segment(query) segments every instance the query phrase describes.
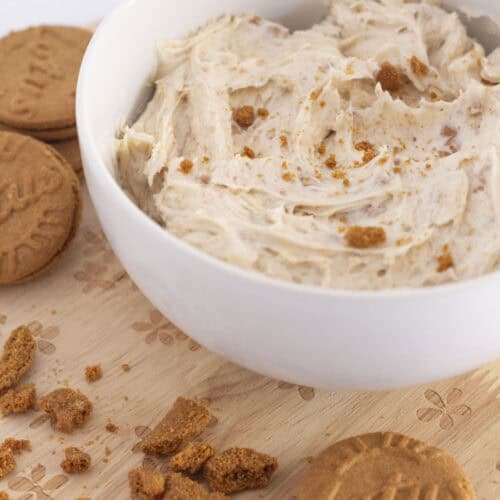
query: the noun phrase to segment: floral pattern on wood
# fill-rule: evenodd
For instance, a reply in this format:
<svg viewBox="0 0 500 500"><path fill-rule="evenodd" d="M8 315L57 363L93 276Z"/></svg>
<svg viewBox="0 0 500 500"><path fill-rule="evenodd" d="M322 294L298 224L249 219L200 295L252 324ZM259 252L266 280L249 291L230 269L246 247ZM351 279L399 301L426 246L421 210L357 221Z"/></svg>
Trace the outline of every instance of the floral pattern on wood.
<svg viewBox="0 0 500 500"><path fill-rule="evenodd" d="M52 494L61 487L68 481L68 477L62 474L58 474L51 477L47 480L46 466L39 464L32 469L29 477L18 475L8 480L8 486L11 491L20 492L24 493L17 500L53 500Z"/></svg>
<svg viewBox="0 0 500 500"><path fill-rule="evenodd" d="M315 391L313 388L305 386L298 386L287 382L280 381L278 384L278 388L282 390L289 390L295 388L297 388L299 396L305 401L310 401L314 399L315 395Z"/></svg>
<svg viewBox="0 0 500 500"><path fill-rule="evenodd" d="M183 342L187 340L190 351L196 351L201 348L200 344L191 339L181 331L172 323L163 316L157 309L154 309L149 312L148 320L135 322L132 325L132 329L137 332L145 335L145 340L146 344L152 344L158 340L163 344L167 346L173 345L175 340Z"/></svg>
<svg viewBox="0 0 500 500"><path fill-rule="evenodd" d="M53 326L43 327L42 323L38 321L33 321L27 325L33 335L37 340L37 345L39 351L46 355L51 355L55 353L56 347L51 341L58 337L60 334L60 330L58 326Z"/></svg>
<svg viewBox="0 0 500 500"><path fill-rule="evenodd" d="M417 418L421 421L427 423L439 419L439 427L444 430L450 430L455 424L454 416L466 417L472 415L472 409L468 406L464 404L457 404L462 397L463 391L457 388L452 388L446 395L444 399L439 393L431 389L425 391L424 396L434 407L425 407L417 409Z"/></svg>

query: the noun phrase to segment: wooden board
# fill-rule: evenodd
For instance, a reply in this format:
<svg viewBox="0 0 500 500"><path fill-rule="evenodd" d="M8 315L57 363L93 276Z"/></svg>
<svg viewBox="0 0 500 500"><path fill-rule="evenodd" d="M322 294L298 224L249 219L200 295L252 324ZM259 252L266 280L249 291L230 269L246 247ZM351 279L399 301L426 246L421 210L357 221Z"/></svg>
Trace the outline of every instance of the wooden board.
<svg viewBox="0 0 500 500"><path fill-rule="evenodd" d="M84 220L75 244L52 274L27 285L0 289L0 340L3 344L12 328L29 322L39 344L35 367L26 379L36 383L39 394L66 385L81 389L95 403L95 410L87 425L70 436L54 432L43 414L34 412L23 416L12 416L0 421L1 437L29 438L34 450L19 457L17 470L0 483L0 491L5 490L15 499L29 500L72 499L83 496L98 500L128 498L127 471L143 462L142 454L132 451L140 436L162 416L178 395L207 398L218 422L205 434L220 449L234 445L250 446L279 457L280 467L269 489L240 495L236 498L293 499L308 459L330 443L353 434L384 430L403 432L430 442L454 454L472 478L480 499L500 500L500 361L474 373L451 380L406 390L380 393L326 392L279 382L244 370L210 353L179 331L151 305L132 282L113 254L100 229L86 193ZM80 446L92 455L94 463L91 471L80 476L67 476L59 467L64 447ZM103 379L91 385L84 381L84 367L101 362L104 372ZM109 418L121 429L116 435L103 430ZM132 369L126 373L120 368L123 363L129 363ZM165 467L166 461L150 460L157 467ZM108 458L104 455L106 446L112 451Z"/></svg>

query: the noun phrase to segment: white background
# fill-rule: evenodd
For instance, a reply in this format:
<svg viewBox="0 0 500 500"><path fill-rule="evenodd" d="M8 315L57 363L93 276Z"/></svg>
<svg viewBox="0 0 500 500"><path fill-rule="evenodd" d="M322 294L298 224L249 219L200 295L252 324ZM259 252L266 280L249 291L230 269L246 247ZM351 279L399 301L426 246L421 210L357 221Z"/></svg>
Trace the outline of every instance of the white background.
<svg viewBox="0 0 500 500"><path fill-rule="evenodd" d="M72 24L82 26L89 26L95 24L124 0L0 0L0 37L12 30L24 28L31 25L46 24Z"/></svg>

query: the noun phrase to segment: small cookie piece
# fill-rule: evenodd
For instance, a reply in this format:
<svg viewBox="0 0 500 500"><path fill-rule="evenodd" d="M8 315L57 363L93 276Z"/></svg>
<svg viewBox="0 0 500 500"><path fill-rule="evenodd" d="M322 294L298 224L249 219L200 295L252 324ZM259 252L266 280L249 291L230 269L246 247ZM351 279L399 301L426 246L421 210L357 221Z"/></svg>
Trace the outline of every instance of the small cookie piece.
<svg viewBox="0 0 500 500"><path fill-rule="evenodd" d="M212 490L230 494L249 489L257 489L267 487L273 474L279 465L276 458L258 452L252 449L235 447L227 450L222 453L211 458L206 464L204 468L204 476Z"/></svg>
<svg viewBox="0 0 500 500"><path fill-rule="evenodd" d="M16 464L12 450L9 448L0 449L0 479L2 479L10 473L15 470Z"/></svg>
<svg viewBox="0 0 500 500"><path fill-rule="evenodd" d="M72 168L60 154L48 145L26 136L0 131L0 234L7 236L0 238L0 285L16 284L30 280L48 270L63 254L74 237L80 221L81 213L81 198L79 181Z"/></svg>
<svg viewBox="0 0 500 500"><path fill-rule="evenodd" d="M250 127L254 123L255 119L255 111L253 106L249 106L247 105L234 109L233 114L234 121L241 127L245 129Z"/></svg>
<svg viewBox="0 0 500 500"><path fill-rule="evenodd" d="M10 449L14 455L18 455L23 451L31 451L31 442L28 440L20 440L13 438L6 438L0 446L0 450Z"/></svg>
<svg viewBox="0 0 500 500"><path fill-rule="evenodd" d="M351 247L357 249L367 249L376 247L386 242L387 238L384 228L378 227L371 227L352 226L348 230L345 236L346 243Z"/></svg>
<svg viewBox="0 0 500 500"><path fill-rule="evenodd" d="M30 330L25 326L20 326L12 332L9 338L4 345L3 353L0 362L0 394L4 391L10 389L13 385L17 383L22 376L29 371L34 361L36 350L36 343Z"/></svg>
<svg viewBox="0 0 500 500"><path fill-rule="evenodd" d="M169 473L166 478L166 488L163 500L224 500L229 498L220 492L210 493L201 485L181 474L175 473Z"/></svg>
<svg viewBox="0 0 500 500"><path fill-rule="evenodd" d="M102 378L103 372L102 373L102 368L100 364L99 364L91 366L87 366L85 369L85 374L86 380L88 383L92 383Z"/></svg>
<svg viewBox="0 0 500 500"><path fill-rule="evenodd" d="M61 462L60 466L63 471L69 474L82 473L88 471L91 466L91 456L75 447L70 447L65 449L65 459Z"/></svg>
<svg viewBox="0 0 500 500"><path fill-rule="evenodd" d="M212 416L206 404L201 401L179 397L176 401L171 409L155 428L145 437L140 446L142 451L147 454L168 454L175 453L186 441L199 435L207 427L211 420Z"/></svg>
<svg viewBox="0 0 500 500"><path fill-rule="evenodd" d="M203 466L215 453L214 447L208 443L204 442L196 442L189 444L172 458L170 462L170 465L174 471L187 473L193 475L200 471Z"/></svg>
<svg viewBox="0 0 500 500"><path fill-rule="evenodd" d="M140 467L129 471L128 476L132 498L139 500L154 500L165 491L165 480L161 473L155 469L151 468Z"/></svg>
<svg viewBox="0 0 500 500"><path fill-rule="evenodd" d="M380 69L376 77L376 81L381 84L381 86L384 91L393 92L399 91L403 83L400 70L389 62L386 61L381 64Z"/></svg>
<svg viewBox="0 0 500 500"><path fill-rule="evenodd" d="M475 499L473 487L461 468L452 457L445 452L425 443L400 434L388 432L382 432L352 437L337 443L323 451L312 463L306 472L299 490L298 500L308 500L312 498L316 500L362 498L432 498L438 500L443 500L448 498Z"/></svg>
<svg viewBox="0 0 500 500"><path fill-rule="evenodd" d="M80 392L67 388L60 388L39 399L38 406L44 411L50 415L51 423L56 430L66 433L72 433L74 428L82 426L93 411L93 406L86 396Z"/></svg>
<svg viewBox="0 0 500 500"><path fill-rule="evenodd" d="M115 433L117 432L119 428L114 424L111 422L109 422L105 427L106 431L110 433Z"/></svg>
<svg viewBox="0 0 500 500"><path fill-rule="evenodd" d="M2 491L1 493L0 491L0 500L10 500L10 498L8 494L6 492Z"/></svg>
<svg viewBox="0 0 500 500"><path fill-rule="evenodd" d="M76 121L75 112L75 101L76 85L82 58L92 35L89 31L74 27L52 26L41 26L11 33L0 40L0 87L3 91L0 95L0 122L18 129L38 130L59 129L74 126Z"/></svg>
<svg viewBox="0 0 500 500"><path fill-rule="evenodd" d="M36 398L36 390L34 384L26 384L18 388L7 391L4 395L0 397L0 406L3 416L7 416L13 413L17 414L21 413L25 413L34 407Z"/></svg>

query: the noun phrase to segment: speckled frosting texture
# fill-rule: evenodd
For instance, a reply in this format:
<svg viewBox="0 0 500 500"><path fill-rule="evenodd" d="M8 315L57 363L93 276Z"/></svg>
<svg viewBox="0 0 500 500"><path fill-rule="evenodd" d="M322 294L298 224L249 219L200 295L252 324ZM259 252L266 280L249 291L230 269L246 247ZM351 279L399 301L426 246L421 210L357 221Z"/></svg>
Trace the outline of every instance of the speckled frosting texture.
<svg viewBox="0 0 500 500"><path fill-rule="evenodd" d="M500 252L498 155L500 142L500 57L497 50L487 58L482 47L468 36L458 16L430 2L404 3L398 0L334 0L326 20L308 30L290 33L286 28L253 15L227 16L214 20L183 39L160 46L156 93L137 123L124 129L117 148L119 170L123 185L140 206L171 233L215 257L238 266L292 282L333 288L370 289L429 286L478 276L496 269Z"/></svg>

